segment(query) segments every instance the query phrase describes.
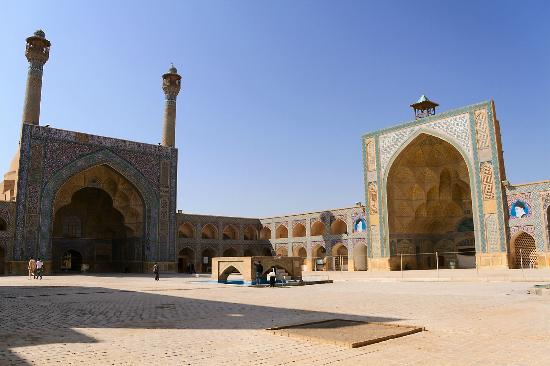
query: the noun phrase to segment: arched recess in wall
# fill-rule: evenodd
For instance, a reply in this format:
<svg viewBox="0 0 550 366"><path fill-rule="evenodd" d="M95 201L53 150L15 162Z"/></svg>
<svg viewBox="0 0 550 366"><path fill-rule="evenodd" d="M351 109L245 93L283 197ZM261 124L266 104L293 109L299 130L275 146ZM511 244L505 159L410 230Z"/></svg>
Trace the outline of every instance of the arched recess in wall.
<svg viewBox="0 0 550 366"><path fill-rule="evenodd" d="M288 238L288 231L287 227L281 224L281 225L278 226L276 230L276 239L284 238Z"/></svg>
<svg viewBox="0 0 550 366"><path fill-rule="evenodd" d="M348 271L348 249L343 243L338 243L332 247L332 262L333 260L332 267L333 269L339 271Z"/></svg>
<svg viewBox="0 0 550 366"><path fill-rule="evenodd" d="M4 220L4 219L0 217L0 231L7 231L7 226L8 228L6 220Z"/></svg>
<svg viewBox="0 0 550 366"><path fill-rule="evenodd" d="M201 253L201 272L206 273L211 273L212 267L212 258L216 256L217 255L215 250L211 248L205 248Z"/></svg>
<svg viewBox="0 0 550 366"><path fill-rule="evenodd" d="M182 249L181 249L178 254L178 272L181 273L192 273L194 269L195 255L195 253L193 249L187 247Z"/></svg>
<svg viewBox="0 0 550 366"><path fill-rule="evenodd" d="M293 237L305 237L306 235L306 229L304 225L300 223L297 224L293 226Z"/></svg>
<svg viewBox="0 0 550 366"><path fill-rule="evenodd" d="M411 248L422 247L422 252L432 253L438 251L441 261L447 266L454 262L460 267L460 259L456 254L457 248L455 243L464 239L469 228L472 211L472 202L469 167L462 153L450 143L438 137L425 133L420 133L409 142L394 159L389 168L386 181L387 203L387 216L389 232L389 241L401 243L406 241L411 243ZM427 255L407 258L407 264L410 268L425 269L433 268L433 258ZM472 234L472 244L475 251L474 239Z"/></svg>
<svg viewBox="0 0 550 366"><path fill-rule="evenodd" d="M341 219L337 219L331 223L331 234L336 235L340 235L347 234L347 226L345 222Z"/></svg>
<svg viewBox="0 0 550 366"><path fill-rule="evenodd" d="M354 247L353 250L354 270L357 271L363 271L367 270L368 258L367 260L368 253L368 249L366 244L361 243L357 243Z"/></svg>
<svg viewBox="0 0 550 366"><path fill-rule="evenodd" d="M238 239L238 230L232 225L227 225L224 227L223 234L223 240L234 240Z"/></svg>
<svg viewBox="0 0 550 366"><path fill-rule="evenodd" d="M178 238L194 238L194 230L193 225L188 222L185 222L180 225L178 229Z"/></svg>
<svg viewBox="0 0 550 366"><path fill-rule="evenodd" d="M244 240L257 240L257 230L253 227L249 225L244 229Z"/></svg>
<svg viewBox="0 0 550 366"><path fill-rule="evenodd" d="M525 232L521 231L515 235L512 239L511 244L511 250L514 263L513 262L514 268L534 268L538 267L538 258L535 240L531 235Z"/></svg>
<svg viewBox="0 0 550 366"><path fill-rule="evenodd" d="M208 239L212 240L213 239L217 239L218 235L217 234L217 230L214 225L210 224L207 224L203 226L201 234L201 238L204 239Z"/></svg>
<svg viewBox="0 0 550 366"><path fill-rule="evenodd" d="M232 247L225 250L224 251L222 255L224 257L236 257L237 255L237 250Z"/></svg>
<svg viewBox="0 0 550 366"><path fill-rule="evenodd" d="M271 230L267 227L262 227L261 231L260 232L260 239L263 240L270 240L271 238Z"/></svg>
<svg viewBox="0 0 550 366"><path fill-rule="evenodd" d="M307 260L307 252L306 248L302 245L298 245L293 248L293 256L302 258L302 265L305 265Z"/></svg>
<svg viewBox="0 0 550 366"><path fill-rule="evenodd" d="M311 225L311 235L314 236L321 236L325 234L325 227L324 223L318 220Z"/></svg>
<svg viewBox="0 0 550 366"><path fill-rule="evenodd" d="M276 255L279 256L288 256L288 249L285 247L281 246L276 249Z"/></svg>

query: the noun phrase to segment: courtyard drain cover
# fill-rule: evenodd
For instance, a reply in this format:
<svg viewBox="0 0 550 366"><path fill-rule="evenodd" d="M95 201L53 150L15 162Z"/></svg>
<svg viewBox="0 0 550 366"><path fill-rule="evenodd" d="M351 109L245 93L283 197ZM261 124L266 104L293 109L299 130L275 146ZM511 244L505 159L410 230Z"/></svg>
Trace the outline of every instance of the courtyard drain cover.
<svg viewBox="0 0 550 366"><path fill-rule="evenodd" d="M426 329L422 327L410 326L358 321L338 319L329 320L279 327L268 328L273 334L311 341L315 341L353 348L360 347L420 332Z"/></svg>

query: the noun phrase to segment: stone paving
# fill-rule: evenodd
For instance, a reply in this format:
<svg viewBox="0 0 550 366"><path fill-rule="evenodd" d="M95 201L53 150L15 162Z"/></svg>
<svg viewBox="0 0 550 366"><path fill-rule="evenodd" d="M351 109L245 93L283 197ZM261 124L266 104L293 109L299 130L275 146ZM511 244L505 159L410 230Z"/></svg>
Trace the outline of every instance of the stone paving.
<svg viewBox="0 0 550 366"><path fill-rule="evenodd" d="M438 281L360 280L336 281L332 284L285 288L254 288L216 284L207 279L178 276L164 277L157 283L149 276L84 276L48 276L41 280L29 280L24 277L0 277L0 365L354 365L550 365L550 297L526 294L534 282ZM373 321L426 327L427 331L355 349L320 343L308 342L271 334L264 328L328 319L332 318Z"/></svg>

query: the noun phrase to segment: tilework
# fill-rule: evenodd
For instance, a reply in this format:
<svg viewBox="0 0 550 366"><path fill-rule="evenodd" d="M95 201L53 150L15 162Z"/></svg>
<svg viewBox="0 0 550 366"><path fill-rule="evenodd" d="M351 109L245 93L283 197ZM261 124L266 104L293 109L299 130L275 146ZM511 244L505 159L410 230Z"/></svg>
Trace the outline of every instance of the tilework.
<svg viewBox="0 0 550 366"><path fill-rule="evenodd" d="M483 200L491 200L495 198L495 185L493 173L493 166L491 162L481 162L480 172L483 194Z"/></svg>
<svg viewBox="0 0 550 366"><path fill-rule="evenodd" d="M40 255L48 260L51 254L50 230L53 213L53 201L59 187L72 176L95 165L107 164L134 184L143 197L146 207L145 213L146 229L144 234L147 259L165 261L174 257L176 228L175 224L177 160L177 153L176 149L50 128L24 124L22 132L22 139L20 151L20 166L18 179L17 218L18 234L13 258L19 260L29 255ZM160 166L163 161L168 162L169 176L163 187L160 187ZM158 248L159 238L163 241L162 248ZM161 202L163 209L159 212Z"/></svg>
<svg viewBox="0 0 550 366"><path fill-rule="evenodd" d="M469 123L469 115L466 113L451 117L446 118L423 124L421 121L416 125L385 134L380 135L380 151L381 169L384 173L390 160L409 138L419 131L435 131L440 135L445 136L462 148L470 157L472 154L472 148L470 139L471 133Z"/></svg>
<svg viewBox="0 0 550 366"><path fill-rule="evenodd" d="M490 135L488 126L487 115L487 109L481 109L474 112L476 128L476 136L477 146L479 150L490 148Z"/></svg>
<svg viewBox="0 0 550 366"><path fill-rule="evenodd" d="M524 198L530 205L531 211L531 215L521 218L517 218L509 219L508 223L510 238L515 233L522 231L526 231L534 237L538 252L550 251L548 232L548 208L550 205L550 181L539 182L515 186L513 185L506 187L506 200L508 203L508 210L510 210L510 204L516 201L514 198Z"/></svg>

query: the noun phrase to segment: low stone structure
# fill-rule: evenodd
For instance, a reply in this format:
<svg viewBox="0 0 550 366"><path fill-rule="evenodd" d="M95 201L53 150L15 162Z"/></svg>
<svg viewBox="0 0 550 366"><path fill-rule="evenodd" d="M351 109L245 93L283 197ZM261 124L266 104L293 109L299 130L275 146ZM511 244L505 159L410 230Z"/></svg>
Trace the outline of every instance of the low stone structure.
<svg viewBox="0 0 550 366"><path fill-rule="evenodd" d="M299 257L282 257L260 256L253 257L220 257L212 258L212 274L211 278L219 282L223 282L227 280L228 276L236 270L243 276L243 283L250 284L256 280L255 263L260 261L264 270L262 278L274 267L278 269L282 269L289 275L290 279L299 280L302 276L301 264L303 259Z"/></svg>

